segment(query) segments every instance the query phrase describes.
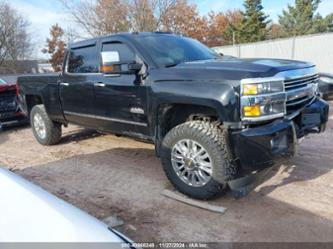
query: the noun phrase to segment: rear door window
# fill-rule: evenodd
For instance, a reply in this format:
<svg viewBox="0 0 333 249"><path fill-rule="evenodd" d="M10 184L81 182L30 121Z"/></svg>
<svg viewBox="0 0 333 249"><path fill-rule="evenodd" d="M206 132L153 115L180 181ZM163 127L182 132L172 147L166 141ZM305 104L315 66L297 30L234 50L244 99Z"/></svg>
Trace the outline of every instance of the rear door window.
<svg viewBox="0 0 333 249"><path fill-rule="evenodd" d="M96 46L89 46L87 47L78 48L74 49L71 49L69 56L68 65L67 71L70 73L98 73L99 71L99 59L97 50Z"/></svg>

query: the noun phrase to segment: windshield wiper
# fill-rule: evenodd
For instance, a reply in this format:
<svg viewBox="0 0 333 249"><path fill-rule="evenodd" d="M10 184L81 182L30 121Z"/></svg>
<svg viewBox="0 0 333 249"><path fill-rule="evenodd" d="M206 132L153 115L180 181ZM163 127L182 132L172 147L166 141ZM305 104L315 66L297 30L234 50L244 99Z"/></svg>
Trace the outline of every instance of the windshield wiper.
<svg viewBox="0 0 333 249"><path fill-rule="evenodd" d="M178 66L180 64L190 62L194 62L208 60L206 59L194 59L192 60L186 60L178 63L174 63L166 64L165 67L168 68ZM216 58L211 58L214 59L220 59L223 57L214 57Z"/></svg>

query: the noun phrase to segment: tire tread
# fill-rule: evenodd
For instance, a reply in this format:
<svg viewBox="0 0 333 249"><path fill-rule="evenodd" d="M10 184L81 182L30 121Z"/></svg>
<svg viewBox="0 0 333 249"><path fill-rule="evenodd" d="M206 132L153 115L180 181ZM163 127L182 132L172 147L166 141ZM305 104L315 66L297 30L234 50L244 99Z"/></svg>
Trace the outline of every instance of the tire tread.
<svg viewBox="0 0 333 249"><path fill-rule="evenodd" d="M62 127L60 123L55 122L50 119L48 115L44 106L45 105L37 105L32 108L30 115L30 120L35 138L37 139L37 141L43 145L47 145L48 146L57 144L60 141L62 133ZM35 131L33 127L33 116L37 111L42 117L45 123L46 129L46 138L44 139L39 138Z"/></svg>
<svg viewBox="0 0 333 249"><path fill-rule="evenodd" d="M228 181L234 179L237 171L230 148L229 147L227 130L223 129L223 125L219 122L189 121L174 128L167 134L162 143L162 149L161 158L163 167L170 182L182 193L198 199L210 199L215 197L226 189ZM215 150L209 152L211 156L218 160L219 164L214 166L218 169L213 174L214 182L204 187L202 193L198 194L199 191L192 191L188 188L184 189L177 184L173 178L176 177L172 172L169 167L172 167L170 160L171 145L174 140L189 132L192 136L200 138L198 139L212 144Z"/></svg>

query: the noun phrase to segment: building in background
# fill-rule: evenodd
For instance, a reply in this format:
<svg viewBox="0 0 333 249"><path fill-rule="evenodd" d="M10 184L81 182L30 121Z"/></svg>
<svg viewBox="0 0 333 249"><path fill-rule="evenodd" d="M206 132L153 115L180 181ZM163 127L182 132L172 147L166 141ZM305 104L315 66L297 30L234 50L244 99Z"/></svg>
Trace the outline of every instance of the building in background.
<svg viewBox="0 0 333 249"><path fill-rule="evenodd" d="M50 73L54 72L52 65L43 61L33 60L26 60L22 61L6 61L0 68L0 75L18 75L27 74L46 73Z"/></svg>
<svg viewBox="0 0 333 249"><path fill-rule="evenodd" d="M50 73L54 72L54 70L51 64L49 63L39 63L38 66L38 73Z"/></svg>
<svg viewBox="0 0 333 249"><path fill-rule="evenodd" d="M36 60L25 60L21 61L5 61L0 68L0 74L33 74L38 72L38 61Z"/></svg>

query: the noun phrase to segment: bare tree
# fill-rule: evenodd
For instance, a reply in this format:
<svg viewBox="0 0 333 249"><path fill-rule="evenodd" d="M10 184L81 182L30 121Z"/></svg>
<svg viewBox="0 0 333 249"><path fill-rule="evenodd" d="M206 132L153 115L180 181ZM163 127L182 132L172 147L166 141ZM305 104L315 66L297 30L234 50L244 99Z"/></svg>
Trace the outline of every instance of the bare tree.
<svg viewBox="0 0 333 249"><path fill-rule="evenodd" d="M131 25L131 29L134 31L142 32L143 31L156 31L157 27L157 20L155 16L154 17L154 12L157 6L157 1L155 0L131 0L127 2L127 4L129 8L129 18Z"/></svg>
<svg viewBox="0 0 333 249"><path fill-rule="evenodd" d="M14 62L18 60L23 60L30 56L32 52L32 46L30 36L28 32L28 28L29 24L26 19L22 16L14 9L8 4L3 2L0 2L0 59L0 67L4 66L4 64L8 61ZM10 63L11 65L15 65L15 63Z"/></svg>
<svg viewBox="0 0 333 249"><path fill-rule="evenodd" d="M239 27L242 21L243 17L241 11L237 10L222 12L216 13L211 11L208 15L208 26L207 45L211 47L224 45L228 45L232 44L236 42L236 31Z"/></svg>
<svg viewBox="0 0 333 249"><path fill-rule="evenodd" d="M64 39L66 44L68 44L79 41L79 40L83 40L87 37L82 36L80 32L76 29L72 27L70 27L65 30L64 31Z"/></svg>
<svg viewBox="0 0 333 249"><path fill-rule="evenodd" d="M174 18L175 10L181 6L181 3L185 2L181 0L127 0L127 5L130 11L130 15L131 29L134 31L165 31L170 28L166 24L165 20ZM192 7L191 6L186 3L188 8Z"/></svg>
<svg viewBox="0 0 333 249"><path fill-rule="evenodd" d="M163 19L176 4L177 0L95 0L82 0L78 1L64 0L59 0L73 19L85 32L91 36L101 35L111 33L131 31L155 31L163 29Z"/></svg>
<svg viewBox="0 0 333 249"><path fill-rule="evenodd" d="M196 4L191 4L186 0L175 0L172 4L168 6L167 10L165 11L161 17L161 26L162 30L181 34L186 36L190 36L203 42L205 42L207 34L207 21L205 17L201 17L198 12Z"/></svg>
<svg viewBox="0 0 333 249"><path fill-rule="evenodd" d="M140 32L147 31L167 31L181 34L186 36L190 36L203 42L209 44L210 37L214 36L209 30L209 26L208 21L217 18L209 18L200 16L196 5L191 3L187 0L94 0L82 0L78 1L64 0L58 0L63 3L64 7L73 18L75 22L91 36L95 36L124 31L136 31ZM220 29L216 27L213 33ZM223 31L227 27L222 27ZM227 18L232 19L232 17Z"/></svg>
<svg viewBox="0 0 333 249"><path fill-rule="evenodd" d="M59 0L70 15L73 19L88 35L93 36L103 35L103 34L120 32L129 30L128 11L127 5L120 0L82 0L78 1L64 0Z"/></svg>
<svg viewBox="0 0 333 249"><path fill-rule="evenodd" d="M98 19L97 23L100 30L102 34L108 33L112 33L128 31L130 26L128 18L128 12L129 10L127 5L123 3L125 1L117 0L97 0L95 8L95 12Z"/></svg>

